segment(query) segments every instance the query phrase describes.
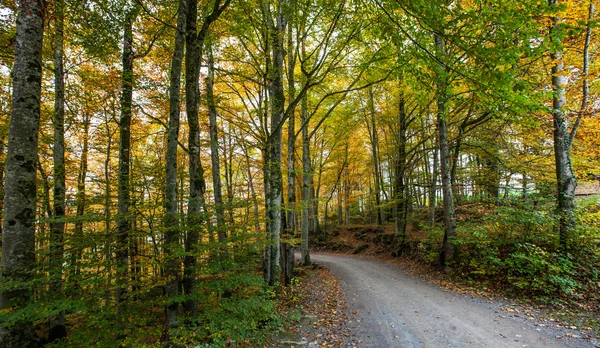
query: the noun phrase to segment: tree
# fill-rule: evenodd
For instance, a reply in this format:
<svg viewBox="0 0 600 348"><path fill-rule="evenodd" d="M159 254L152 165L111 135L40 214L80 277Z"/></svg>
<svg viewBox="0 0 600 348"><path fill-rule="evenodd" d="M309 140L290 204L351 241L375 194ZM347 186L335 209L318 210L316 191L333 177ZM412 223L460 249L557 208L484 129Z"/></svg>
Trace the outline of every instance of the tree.
<svg viewBox="0 0 600 348"><path fill-rule="evenodd" d="M118 194L118 209L117 222L118 228L116 257L117 261L117 280L118 286L116 294L117 303L121 304L118 309L123 310L123 302L128 291L129 257L129 242L131 226L130 205L130 189L131 127L133 100L134 68L135 55L133 45L133 26L138 14L139 8L135 3L131 8L127 8L123 25L122 70L122 86L119 127L120 134L119 155Z"/></svg>
<svg viewBox="0 0 600 348"><path fill-rule="evenodd" d="M198 6L197 0L187 0L185 71L186 79L186 109L189 131L188 141L190 190L188 208L188 229L185 244L184 274L183 281L184 293L189 296L195 291L197 258L195 254L199 240L199 229L202 221L201 211L206 208L204 193L205 187L204 171L200 159L200 133L198 117L200 102L200 92L199 88L200 66L205 40L209 32L210 27L230 4L231 0L225 0L222 4L221 0L215 0L210 13L201 24L199 32L197 24ZM185 311L193 315L196 311L196 302L189 297L184 304Z"/></svg>
<svg viewBox="0 0 600 348"><path fill-rule="evenodd" d="M0 308L4 310L27 305L32 300L33 292L29 284L32 280L35 263L35 221L36 199L36 172L37 152L42 72L42 46L44 27L44 2L40 0L19 0L18 7L17 32L15 38L15 57L13 71L13 100L7 150L3 229L2 234L2 276L4 283L8 280L25 283L22 288L4 289L0 295ZM39 344L36 340L32 322L28 321L9 327L0 327L0 345L8 348L19 347L34 347Z"/></svg>
<svg viewBox="0 0 600 348"><path fill-rule="evenodd" d="M577 183L572 167L570 150L572 140L569 132L565 115L566 93L565 89L566 81L563 58L561 19L557 13L551 17L552 22L549 34L551 42L550 51L550 56L553 62L551 73L553 95L552 108L554 131L554 152L555 158L558 200L557 209L559 216L559 228L560 244L563 249L568 249L569 239L572 235L576 227L575 214L575 191ZM548 5L557 12L558 0L549 0Z"/></svg>
<svg viewBox="0 0 600 348"><path fill-rule="evenodd" d="M165 272L167 277L166 294L170 302L167 306L166 311L168 328L178 327L178 303L174 300L178 293L179 279L179 262L176 254L180 237L178 220L178 216L177 153L180 119L181 72L183 60L187 12L186 10L187 0L178 0L177 23L175 31L175 40L171 64L169 98L169 116L166 159L165 210L165 251L166 262Z"/></svg>
<svg viewBox="0 0 600 348"><path fill-rule="evenodd" d="M60 300L63 295L63 286L62 275L64 246L65 216L65 156L64 131L65 105L64 69L63 65L65 5L63 0L56 0L55 6L54 61L54 74L55 96L54 117L53 121L54 127L54 140L53 155L54 163L53 172L54 180L53 203L53 214L54 220L51 227L50 247L51 251L51 296L56 300ZM56 317L50 320L49 327L49 336L51 340L66 338L66 329L64 325L64 314L62 310Z"/></svg>

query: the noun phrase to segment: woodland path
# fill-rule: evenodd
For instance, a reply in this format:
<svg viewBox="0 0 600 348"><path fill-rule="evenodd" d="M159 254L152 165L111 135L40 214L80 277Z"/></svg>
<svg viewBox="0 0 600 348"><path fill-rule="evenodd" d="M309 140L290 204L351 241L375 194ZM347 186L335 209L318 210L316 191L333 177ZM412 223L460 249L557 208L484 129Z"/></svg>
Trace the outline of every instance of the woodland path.
<svg viewBox="0 0 600 348"><path fill-rule="evenodd" d="M554 338L565 333L554 329L534 326L532 322L516 317L502 311L500 303L447 291L403 272L400 268L376 261L347 256L311 254L311 260L330 269L341 281L347 300L349 325L354 336L361 340L359 347L425 347L429 348L472 347L498 348L511 347L597 347L594 343L579 339L568 338L558 339Z"/></svg>

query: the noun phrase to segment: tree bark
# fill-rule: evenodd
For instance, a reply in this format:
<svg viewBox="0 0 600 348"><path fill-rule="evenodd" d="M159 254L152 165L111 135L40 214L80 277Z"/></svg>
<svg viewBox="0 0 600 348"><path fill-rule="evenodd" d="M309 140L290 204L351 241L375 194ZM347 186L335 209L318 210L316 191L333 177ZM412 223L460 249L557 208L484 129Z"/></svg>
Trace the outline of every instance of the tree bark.
<svg viewBox="0 0 600 348"><path fill-rule="evenodd" d="M186 22L186 46L185 59L186 81L186 109L189 131L188 147L189 155L189 171L190 189L188 207L188 229L185 244L184 272L183 281L184 293L189 297L184 304L185 311L192 316L196 313L196 302L189 298L195 291L197 259L197 246L199 242L199 230L205 219L202 215L202 209L206 214L204 170L200 158L200 131L198 118L200 101L199 78L204 42L209 31L210 26L221 14L229 4L231 0L225 0L222 6L220 0L214 2L212 12L205 18L199 31L197 31L197 25L198 5L197 0L188 0Z"/></svg>
<svg viewBox="0 0 600 348"><path fill-rule="evenodd" d="M13 71L13 97L8 139L4 207L4 218L2 234L2 257L1 264L2 282L30 282L33 278L33 271L35 264L35 220L36 198L36 170L42 71L42 49L44 18L44 0L19 0L16 26L15 47L15 57ZM25 321L12 326L0 328L0 346L10 348L38 346L31 321ZM3 290L0 294L0 309L4 310L13 307L27 306L32 299L33 291L29 285L21 288L10 290Z"/></svg>
<svg viewBox="0 0 600 348"><path fill-rule="evenodd" d="M406 177L407 155L406 151L407 133L407 117L405 107L404 95L401 94L398 107L398 121L399 125L397 159L395 175L395 199L396 205L395 210L396 238L396 256L400 256L406 243L407 208L406 185Z"/></svg>
<svg viewBox="0 0 600 348"><path fill-rule="evenodd" d="M222 251L225 251L225 242L227 235L225 228L225 213L223 200L219 158L219 147L217 123L217 112L214 94L214 58L212 53L212 49L209 43L208 48L208 73L206 82L207 92L207 99L209 114L210 142L211 156L211 168L213 184L215 208L217 224L217 231L218 239L221 244Z"/></svg>
<svg viewBox="0 0 600 348"><path fill-rule="evenodd" d="M126 16L124 26L122 58L122 89L119 128L120 133L118 186L117 243L116 257L117 261L117 286L116 297L117 303L122 304L128 291L129 245L130 235L131 229L129 179L130 181L130 168L131 130L133 83L134 76L133 25L137 17L137 5ZM119 304L119 311L123 312L123 306Z"/></svg>
<svg viewBox="0 0 600 348"><path fill-rule="evenodd" d="M107 285L105 295L105 299L108 305L110 299L110 292L112 280L112 267L110 261L112 257L111 244L112 244L111 221L112 217L111 210L111 177L110 162L112 146L112 139L113 133L110 129L110 120L105 114L105 123L107 138L106 156L104 162L105 197L104 208L104 213L105 217L104 222L105 232L104 260L107 271Z"/></svg>
<svg viewBox="0 0 600 348"><path fill-rule="evenodd" d="M180 264L176 253L178 249L180 236L178 213L178 192L177 173L178 167L177 152L180 123L181 78L186 30L187 5L186 0L179 0L178 6L174 48L170 71L169 103L169 120L167 136L165 202L165 242L164 247L165 261L165 273L167 280L165 287L166 297L170 300L165 309L166 313L166 328L174 328L179 326L178 313L179 303L174 300L178 293L179 274Z"/></svg>
<svg viewBox="0 0 600 348"><path fill-rule="evenodd" d="M73 233L71 249L73 249L72 258L73 271L75 275L75 288L79 288L77 284L79 277L79 272L81 268L79 263L81 259L83 238L83 223L82 219L85 211L86 199L86 180L88 163L89 143L89 135L90 119L88 113L84 112L83 127L84 125L83 144L82 151L79 174L78 173L76 200L76 217L77 217Z"/></svg>
<svg viewBox="0 0 600 348"><path fill-rule="evenodd" d="M204 171L200 159L200 133L198 120L199 104L199 75L203 42L198 43L197 28L197 0L188 0L186 27L185 75L186 79L186 109L189 131L188 145L189 157L189 196L187 218L187 234L185 240L185 250L183 284L184 292L187 298L184 304L184 308L188 315L193 316L196 312L196 302L189 298L193 293L195 288L197 257L196 252L199 239L199 230L203 220L201 213L205 189Z"/></svg>
<svg viewBox="0 0 600 348"><path fill-rule="evenodd" d="M303 98L301 106L302 134L302 163L303 167L302 186L301 194L302 200L301 220L302 218L301 229L301 263L304 265L310 265L309 244L309 236L311 224L310 217L310 212L312 209L311 194L310 190L311 186L311 179L312 173L310 153L310 141L308 129L308 116L307 103L308 93Z"/></svg>
<svg viewBox="0 0 600 348"><path fill-rule="evenodd" d="M440 151L440 167L442 179L442 187L443 201L445 230L442 248L440 255L440 267L444 267L448 259L457 259L457 249L453 241L456 231L456 224L453 198L450 177L450 155L447 126L447 112L446 108L447 98L447 81L445 67L440 63L438 70L437 85L437 104L438 108L437 113L438 138ZM438 55L444 54L444 45L442 37L438 34L434 34L435 42Z"/></svg>
<svg viewBox="0 0 600 348"><path fill-rule="evenodd" d="M432 167L432 171L430 187L428 203L429 203L429 226L433 226L435 223L435 211L437 200L437 182L438 166L439 162L438 157L438 147L435 143L432 156L433 160Z"/></svg>
<svg viewBox="0 0 600 348"><path fill-rule="evenodd" d="M552 85L553 95L552 114L554 122L554 146L556 170L558 199L557 212L559 215L559 244L561 249L568 250L569 240L576 228L575 211L575 191L577 184L572 168L570 152L570 136L567 127L567 122L565 116L566 93L565 89L566 79L564 72L563 51L561 39L559 35L561 20L557 15L552 18L552 23L549 34L553 44L550 56L554 64L551 69L552 75ZM549 0L550 7L554 7L558 6L558 0Z"/></svg>
<svg viewBox="0 0 600 348"><path fill-rule="evenodd" d="M295 126L295 107L291 108L288 123L287 165L287 184L286 237L289 239L295 237L296 229L296 192L295 153L296 133ZM293 101L295 97L295 81L294 74L296 61L296 57L293 38L293 28L289 24L287 34L287 43L288 71L287 75L288 81L288 98L289 102ZM290 242L282 243L281 253L282 253L281 261L284 280L286 287L290 283L293 275L294 257L294 248Z"/></svg>
<svg viewBox="0 0 600 348"><path fill-rule="evenodd" d="M278 280L280 269L280 238L282 223L281 206L282 208L282 172L281 168L282 152L282 129L280 125L283 121L285 102L283 83L283 71L285 50L283 44L283 38L287 21L283 8L284 1L280 1L273 35L274 41L272 47L272 53L271 88L270 92L271 98L271 117L270 122L271 130L268 147L269 155L269 165L270 193L268 198L270 202L269 221L272 236L271 245L271 274L270 285L274 285Z"/></svg>
<svg viewBox="0 0 600 348"><path fill-rule="evenodd" d="M54 216L50 231L50 297L55 301L59 301L64 297L63 282L63 271L65 219L65 161L64 157L65 151L64 136L65 88L63 58L64 45L63 41L64 33L64 13L65 7L64 0L55 0L55 9L54 56L54 83L55 93L53 125L54 129L54 135L53 158L54 162L53 173L54 178L53 199L54 204L53 211ZM64 312L61 311L57 316L50 319L49 324L49 339L53 341L66 337L66 330L64 322Z"/></svg>
<svg viewBox="0 0 600 348"><path fill-rule="evenodd" d="M368 90L369 97L368 102L370 117L367 123L370 123L368 128L370 128L371 146L373 162L374 176L374 185L376 205L376 220L378 225L382 225L381 198L380 176L378 152L378 135L376 122L375 118L375 114L374 95L372 85Z"/></svg>

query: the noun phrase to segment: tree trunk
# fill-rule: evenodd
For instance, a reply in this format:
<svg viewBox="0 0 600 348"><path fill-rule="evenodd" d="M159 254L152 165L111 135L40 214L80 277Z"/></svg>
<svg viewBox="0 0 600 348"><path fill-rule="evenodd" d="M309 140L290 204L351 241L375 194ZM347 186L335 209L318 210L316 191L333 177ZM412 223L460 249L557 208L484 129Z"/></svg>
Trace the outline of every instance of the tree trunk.
<svg viewBox="0 0 600 348"><path fill-rule="evenodd" d="M303 167L302 186L301 194L302 200L301 220L302 218L301 229L301 264L305 265L310 265L309 244L310 220L310 211L312 210L311 195L310 191L312 170L311 166L310 151L310 141L308 129L308 120L307 101L308 95L305 95L302 100L301 108L302 124L302 163Z"/></svg>
<svg viewBox="0 0 600 348"><path fill-rule="evenodd" d="M30 282L33 278L33 271L35 264L35 220L36 198L36 169L42 70L42 50L44 15L44 0L19 0L16 26L15 47L15 57L13 71L13 98L8 140L8 150L6 162L6 173L4 207L4 218L2 234L2 257L1 264L2 282ZM0 328L0 346L10 348L38 346L31 321L25 321L12 326ZM29 286L12 290L3 290L0 294L0 309L5 310L12 307L27 306L32 299L33 291Z"/></svg>
<svg viewBox="0 0 600 348"><path fill-rule="evenodd" d="M204 170L200 158L200 129L198 120L200 99L199 80L203 46L211 24L216 20L229 4L230 0L226 0L221 7L221 1L216 0L211 13L204 20L199 32L197 30L198 0L188 0L186 22L186 54L185 58L186 82L186 109L189 131L188 147L189 155L189 171L190 189L188 207L188 229L185 244L186 256L184 260L184 273L183 282L184 292L188 297L194 293L196 280L197 257L196 253L199 241L199 230L205 219L202 215L202 209L206 215L207 210L205 202L205 188ZM192 315L196 313L196 302L188 298L184 304L184 308L188 314Z"/></svg>
<svg viewBox="0 0 600 348"><path fill-rule="evenodd" d="M440 63L437 80L437 104L438 108L437 113L438 137L440 152L440 162L442 181L442 187L445 231L442 248L440 255L440 267L444 267L448 259L457 259L457 249L453 241L456 231L456 224L454 206L450 178L450 156L447 127L447 112L446 108L447 98L447 81L445 67ZM435 42L438 54L439 55L443 54L444 48L443 39L439 34L435 34Z"/></svg>
<svg viewBox="0 0 600 348"><path fill-rule="evenodd" d="M4 202L5 174L5 170L6 160L0 162L0 231L2 230L4 213ZM0 158L4 156L6 148L5 141L7 140L4 138L0 138ZM1 280L1 275L0 278Z"/></svg>
<svg viewBox="0 0 600 348"><path fill-rule="evenodd" d="M54 217L50 231L50 296L53 301L59 301L64 297L63 282L64 234L65 230L65 165L64 122L65 100L64 92L65 88L63 60L64 13L65 7L64 0L55 0L54 63L54 72L55 96L53 125L54 129L54 138L53 155L54 165L53 169L54 183L53 197L54 203ZM66 337L66 330L64 322L64 312L61 311L57 316L50 319L49 324L49 340L53 341Z"/></svg>
<svg viewBox="0 0 600 348"><path fill-rule="evenodd" d="M457 176L458 164L462 142L463 135L465 130L462 124L459 128L459 133L456 139L456 144L454 145L451 168L450 179L451 185L453 192L453 196L456 202L456 205L459 206L461 205L461 198L458 189L457 180Z"/></svg>
<svg viewBox="0 0 600 348"><path fill-rule="evenodd" d="M350 174L348 169L346 169L345 174L346 177L344 183L344 195L345 217L344 222L347 226L350 222L350 198L352 187L351 189L350 180Z"/></svg>
<svg viewBox="0 0 600 348"><path fill-rule="evenodd" d="M212 52L212 48L209 43L208 48L208 73L206 82L207 94L207 99L209 114L210 142L211 156L211 168L213 184L215 208L217 224L217 231L218 239L221 244L222 250L225 251L225 242L227 235L225 228L225 214L223 201L220 169L219 156L219 146L217 124L217 112L214 94L214 60Z"/></svg>
<svg viewBox="0 0 600 348"><path fill-rule="evenodd" d="M82 221L85 210L86 198L86 181L88 164L89 142L89 135L90 119L88 113L84 111L83 120L84 125L83 144L79 173L78 175L76 201L76 219L71 248L73 249L72 256L73 273L75 274L75 288L79 287L77 284L79 277L80 267L79 263L81 259L82 249L82 243L84 242L83 233L83 221Z"/></svg>
<svg viewBox="0 0 600 348"><path fill-rule="evenodd" d="M165 273L167 280L165 291L169 302L166 307L166 328L174 328L179 325L178 314L178 303L173 299L178 295L179 271L180 267L179 258L176 256L180 237L178 217L178 191L177 174L178 166L177 155L178 139L180 124L181 74L184 50L186 25L186 0L179 0L177 15L177 23L173 56L170 69L169 110L169 117L166 159L165 212L164 224L165 228L165 242L164 247L165 261Z"/></svg>
<svg viewBox="0 0 600 348"><path fill-rule="evenodd" d="M133 80L134 59L133 44L133 25L137 16L137 5L127 14L124 26L122 60L122 88L120 117L119 126L120 134L119 157L118 194L118 203L117 226L118 227L116 256L117 262L117 288L116 297L117 303L121 304L124 300L128 290L129 244L131 229L129 179L130 181L130 167L131 131ZM119 312L123 311L122 305L119 305Z"/></svg>
<svg viewBox="0 0 600 348"><path fill-rule="evenodd" d="M552 113L554 121L554 146L556 170L558 198L557 213L558 211L560 221L559 226L559 244L561 249L568 250L571 237L576 228L575 211L575 191L577 184L572 168L570 152L570 136L567 128L567 124L564 107L566 103L566 93L565 89L566 79L564 72L563 52L560 34L561 20L558 16L552 17L552 24L549 35L553 43L553 48L550 54L553 64L551 71L552 75L553 102L552 109ZM554 7L558 6L558 0L549 0L549 6Z"/></svg>
<svg viewBox="0 0 600 348"><path fill-rule="evenodd" d="M429 196L429 226L433 226L435 223L435 211L437 200L437 184L438 162L439 164L438 155L438 147L436 143L433 152L433 156L432 171L430 187Z"/></svg>
<svg viewBox="0 0 600 348"><path fill-rule="evenodd" d="M199 230L203 219L201 215L205 189L204 172L200 159L200 133L198 117L200 97L199 84L199 76L202 53L202 42L198 43L197 30L197 0L188 0L186 27L185 75L186 79L186 109L189 131L188 145L189 157L189 196L187 218L187 234L185 240L185 250L183 284L185 294L187 298L184 304L184 308L191 317L196 313L196 302L190 298L195 289L197 257L196 253L199 240Z"/></svg>
<svg viewBox="0 0 600 348"><path fill-rule="evenodd" d="M259 208L257 196L254 188L254 184L251 169L250 159L250 155L248 151L247 146L242 139L241 144L244 153L244 157L246 161L246 169L248 180L248 184L250 196L252 200L254 217L254 224L255 232L258 233L260 232Z"/></svg>
<svg viewBox="0 0 600 348"><path fill-rule="evenodd" d="M284 11L285 1L280 1L278 5L277 15L273 24L271 37L273 38L272 47L272 61L270 94L271 98L271 113L270 126L271 132L268 137L267 150L269 153L269 194L267 198L269 202L268 220L270 237L269 240L271 251L270 274L269 285L274 285L278 280L280 272L280 239L282 223L281 209L282 205L282 172L281 168L282 152L282 123L284 119L285 98L283 84L283 71L285 50L283 44L286 25L287 25L287 17Z"/></svg>
<svg viewBox="0 0 600 348"><path fill-rule="evenodd" d="M396 233L395 237L396 241L396 256L400 256L406 243L407 208L406 185L406 177L405 179L407 162L406 146L407 138L407 119L404 96L402 94L399 101L398 120L399 125L398 144L398 154L395 175L395 191L394 189L396 206L395 213Z"/></svg>
<svg viewBox="0 0 600 348"><path fill-rule="evenodd" d="M107 272L107 285L105 295L105 299L108 305L110 298L110 292L112 279L112 269L110 261L112 257L111 244L112 244L111 221L111 186L110 167L110 163L112 144L112 136L113 134L110 130L110 128L108 116L105 120L106 131L107 135L107 143L106 156L104 162L105 195L104 209L105 221L104 219L105 231L105 246L104 255Z"/></svg>
<svg viewBox="0 0 600 348"><path fill-rule="evenodd" d="M373 161L374 169L374 187L375 193L376 207L376 216L378 225L382 225L381 200L380 195L381 191L380 182L380 172L379 168L378 147L378 135L376 122L375 118L375 114L374 95L372 85L368 90L369 94L368 105L370 114L370 118L368 122L370 122L371 144Z"/></svg>
<svg viewBox="0 0 600 348"><path fill-rule="evenodd" d="M291 109L288 124L287 171L287 205L286 228L286 237L289 239L295 237L296 229L296 195L295 182L296 178L295 167L295 145L296 141L295 118L295 108ZM288 67L288 101L293 101L295 97L295 83L294 74L296 58L294 46L292 25L288 26L287 45ZM283 243L281 248L282 254L282 261L285 285L289 284L293 275L294 255L294 247L289 243Z"/></svg>

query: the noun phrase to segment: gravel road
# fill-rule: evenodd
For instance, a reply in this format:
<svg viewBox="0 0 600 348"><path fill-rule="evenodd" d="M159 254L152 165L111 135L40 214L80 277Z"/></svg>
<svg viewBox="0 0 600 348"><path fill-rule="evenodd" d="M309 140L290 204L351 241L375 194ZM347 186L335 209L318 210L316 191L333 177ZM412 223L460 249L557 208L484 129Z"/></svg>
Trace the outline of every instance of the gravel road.
<svg viewBox="0 0 600 348"><path fill-rule="evenodd" d="M353 333L359 340L358 347L425 347L429 348L474 347L494 348L517 347L596 347L596 343L574 338L557 339L556 336L566 334L555 329L534 326L532 322L512 315L501 310L501 304L484 299L473 298L467 295L450 292L403 272L400 268L375 261L347 256L312 254L311 260L328 268L342 281L342 289L346 293L348 305L348 319Z"/></svg>

